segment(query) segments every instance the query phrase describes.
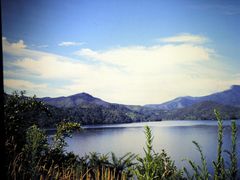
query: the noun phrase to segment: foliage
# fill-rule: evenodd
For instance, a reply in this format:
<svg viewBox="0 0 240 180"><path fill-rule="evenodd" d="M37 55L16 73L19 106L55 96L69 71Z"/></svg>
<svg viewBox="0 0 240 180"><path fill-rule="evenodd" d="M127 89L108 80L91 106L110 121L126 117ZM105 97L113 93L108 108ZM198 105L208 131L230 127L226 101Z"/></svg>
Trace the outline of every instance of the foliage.
<svg viewBox="0 0 240 180"><path fill-rule="evenodd" d="M231 180L237 179L238 172L237 157L237 127L235 119L233 122L232 120L231 127L232 131L231 140L232 145L231 147L231 151L226 150L223 152L225 152L229 155L231 164L229 169L227 170L227 174L228 174Z"/></svg>
<svg viewBox="0 0 240 180"><path fill-rule="evenodd" d="M231 124L232 130L232 146L230 155L231 163L230 174L229 172L231 179L236 179L237 177L238 168L237 161L237 148L236 144L237 140L237 130L236 121L232 121L232 126Z"/></svg>
<svg viewBox="0 0 240 180"><path fill-rule="evenodd" d="M34 124L37 124L39 115L44 113L49 115L48 109L46 107L43 103L36 100L36 96L30 97L28 97L24 96L26 92L24 91L19 92L15 91L10 97L5 96L4 109L4 117L5 129L6 137L8 137L13 138L16 143L16 144L20 145L25 143L25 139L27 128Z"/></svg>
<svg viewBox="0 0 240 180"><path fill-rule="evenodd" d="M36 171L35 167L36 167L40 157L46 154L47 152L48 147L47 144L47 138L44 132L38 128L36 127L38 126L34 125L30 127L29 127L26 134L26 143L24 146L23 150L24 158L24 162L28 163L27 164L26 166L28 169L27 171L29 172L31 176L35 176L36 175Z"/></svg>
<svg viewBox="0 0 240 180"><path fill-rule="evenodd" d="M71 134L73 131L80 130L80 125L79 123L67 122L61 122L61 123L57 125L57 130L55 135L54 136L52 146L53 146L52 149L56 150L62 153L64 151L63 148L64 147L67 145L64 138L67 137L65 136L71 137Z"/></svg>
<svg viewBox="0 0 240 180"><path fill-rule="evenodd" d="M220 114L219 112L215 110L214 112L215 112L216 117L218 121L218 144L217 155L217 159L216 163L215 161L213 162L214 168L214 178L217 179L224 179L222 180L226 179L226 173L224 165L224 159L222 155L222 150L223 152L222 148L223 142L223 122L220 116Z"/></svg>
<svg viewBox="0 0 240 180"><path fill-rule="evenodd" d="M214 112L218 121L218 142L217 153L217 157L216 161L213 161L213 166L214 170L213 179L218 180L223 180L227 179L234 180L238 179L237 156L237 149L236 145L237 139L237 129L236 122L233 120L231 126L232 130L232 142L231 151L230 153L227 149L223 152L227 152L230 157L231 164L229 168L228 169L225 165L225 160L222 153L223 151L222 147L223 145L223 121L221 117L219 112L215 109ZM192 168L194 173L191 176L185 166L183 169L188 179L201 179L206 180L211 178L212 177L209 172L207 168L206 158L204 156L202 150L200 146L197 142L193 141L194 144L199 152L201 157L202 167L201 167L191 160L187 160Z"/></svg>
<svg viewBox="0 0 240 180"><path fill-rule="evenodd" d="M202 167L201 167L198 165L193 161L189 159L187 159L188 162L192 168L194 173L192 174L194 175L190 175L187 169L186 168L186 167L183 168L184 172L185 172L188 179L199 179L206 180L210 178L211 176L207 168L207 164L205 156L204 157L203 152L199 144L195 141L193 141L193 144L196 146L197 150L200 154L201 159Z"/></svg>
<svg viewBox="0 0 240 180"><path fill-rule="evenodd" d="M151 130L148 126L145 126L146 146L146 150L144 147L145 156L144 158L138 157L137 159L139 163L134 171L138 179L142 180L163 179L181 179L182 175L180 171L178 171L172 160L167 155L165 151L164 150L159 154L160 153L155 153L153 150L152 144L153 138Z"/></svg>
<svg viewBox="0 0 240 180"><path fill-rule="evenodd" d="M111 159L110 166L111 167L116 170L117 174L116 173L116 177L121 177L123 173L124 172L127 177L131 177L133 176L132 171L132 167L137 164L133 162L136 158L137 156L131 152L127 153L121 157L118 158L112 151L111 155Z"/></svg>
<svg viewBox="0 0 240 180"><path fill-rule="evenodd" d="M9 170L11 173L11 175L17 179L21 177L28 178L32 178L38 176L38 174L37 167L40 160L40 157L45 155L46 154L48 149L47 144L47 140L46 136L43 131L39 129L36 125L32 125L34 126L29 127L26 133L26 143L23 147L20 153L16 154L13 158L12 162L10 163Z"/></svg>
<svg viewBox="0 0 240 180"><path fill-rule="evenodd" d="M46 116L50 116L48 110L42 102L37 101L35 96L31 97L25 97L25 91L18 92L16 90L12 95L8 96L4 95L4 120L6 140L5 145L6 155L7 162L6 160L6 165L9 169L14 167L10 165L14 165L17 164L15 160L23 158L23 150L24 145L28 139L26 138L30 136L26 134L29 127L34 124L37 124L39 116L42 114L46 114Z"/></svg>

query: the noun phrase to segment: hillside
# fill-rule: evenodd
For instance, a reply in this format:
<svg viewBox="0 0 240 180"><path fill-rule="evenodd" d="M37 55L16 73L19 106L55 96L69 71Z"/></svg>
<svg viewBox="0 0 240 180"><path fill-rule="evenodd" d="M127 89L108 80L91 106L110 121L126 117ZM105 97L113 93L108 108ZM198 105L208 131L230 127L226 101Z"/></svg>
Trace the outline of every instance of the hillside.
<svg viewBox="0 0 240 180"><path fill-rule="evenodd" d="M38 99L50 105L60 108L70 108L75 107L81 105L91 104L94 105L98 105L106 107L110 106L108 105L110 104L98 98L96 98L90 95L91 94L84 93L81 93L77 94L65 97L64 96L55 98L46 97L44 98L40 98Z"/></svg>
<svg viewBox="0 0 240 180"><path fill-rule="evenodd" d="M153 104L145 105L145 107L147 107L155 109L161 109L170 110L183 108L191 106L194 104L201 102L208 101L216 102L221 104L226 105L238 107L240 107L240 85L232 85L230 89L220 92L212 94L206 96L198 97L184 96L186 97L179 97L170 101L160 104Z"/></svg>
<svg viewBox="0 0 240 180"><path fill-rule="evenodd" d="M133 110L128 107L124 105L119 104L109 103L98 98L94 97L89 94L85 93L80 93L71 96L54 98L46 97L48 98L38 98L38 100L43 102L48 105L52 115L53 115L52 122L59 121L64 119L68 121L79 122L82 124L104 124L125 123L147 121L148 119L146 115L138 111ZM47 126L48 124L43 122L44 126ZM155 118L150 120L156 120Z"/></svg>
<svg viewBox="0 0 240 180"><path fill-rule="evenodd" d="M47 105L52 115L50 119L43 115L39 120L40 124L45 127L51 127L61 120L79 122L82 124L103 124L126 123L134 122L155 121L159 121L163 119L168 120L180 120L189 119L193 120L202 119L200 120L209 119L215 119L215 116L213 112L214 109L218 109L223 115L223 119L240 119L240 86L231 86L231 89L221 92L201 97L193 97L189 96L177 98L171 101L165 103L154 105L147 105L143 106L137 105L126 105L110 103L86 93L81 93L65 97L49 98L51 97L39 98L36 100L42 101Z"/></svg>
<svg viewBox="0 0 240 180"><path fill-rule="evenodd" d="M109 124L124 123L141 122L150 121L171 120L212 120L216 119L214 112L214 108L220 111L223 119L240 119L240 108L221 104L215 102L209 101L204 102L200 102L188 107L179 109L169 110L160 110L143 107L139 107L135 110L130 110L129 108L122 105L111 104L107 107L92 104L83 106L80 105L75 107L67 108L59 108L49 105L48 105L52 115L51 119L43 117L40 124L45 127L52 127L58 122L63 120L68 121L78 122L83 125L100 124Z"/></svg>
<svg viewBox="0 0 240 180"><path fill-rule="evenodd" d="M214 114L214 109L216 109L220 112L223 119L240 119L240 108L227 105L220 104L212 101L203 101L205 102L200 102L188 107L180 109L170 110L165 114L164 115L163 119L188 120L215 120L216 118Z"/></svg>

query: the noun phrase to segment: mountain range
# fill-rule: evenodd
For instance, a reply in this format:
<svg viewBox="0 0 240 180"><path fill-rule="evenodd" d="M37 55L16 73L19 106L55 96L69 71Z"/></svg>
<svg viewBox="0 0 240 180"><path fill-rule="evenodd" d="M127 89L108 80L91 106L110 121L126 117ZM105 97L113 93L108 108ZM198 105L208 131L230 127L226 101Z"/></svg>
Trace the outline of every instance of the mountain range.
<svg viewBox="0 0 240 180"><path fill-rule="evenodd" d="M199 97L186 96L184 97L179 97L170 101L160 104L153 104L145 105L145 107L148 107L156 109L161 109L170 110L183 108L191 106L194 104L206 101L212 101L220 104L238 107L240 107L240 85L232 85L230 89L220 92L205 96Z"/></svg>
<svg viewBox="0 0 240 180"><path fill-rule="evenodd" d="M85 93L81 93L77 94L65 97L64 96L55 98L46 97L42 98L38 98L42 101L50 105L60 108L70 108L75 107L81 105L88 105L86 104L98 105L106 107L110 106L109 105L109 103L102 100L98 98L94 97L89 94Z"/></svg>
<svg viewBox="0 0 240 180"><path fill-rule="evenodd" d="M126 105L107 102L86 93L81 93L65 97L49 98L51 97L38 98L39 101L42 101L49 106L54 118L50 124L54 124L56 121L60 121L62 119L66 119L84 124L97 124L120 123L131 122L154 121L165 119L166 120L180 120L189 119L193 120L198 119L204 120L205 119L216 119L213 110L217 109L221 112L223 119L240 119L240 85L233 85L230 89L220 92L208 95L207 96L195 97L190 96L180 97L164 103L158 104L148 104L143 106L137 105ZM45 126L49 126L49 122L45 122Z"/></svg>

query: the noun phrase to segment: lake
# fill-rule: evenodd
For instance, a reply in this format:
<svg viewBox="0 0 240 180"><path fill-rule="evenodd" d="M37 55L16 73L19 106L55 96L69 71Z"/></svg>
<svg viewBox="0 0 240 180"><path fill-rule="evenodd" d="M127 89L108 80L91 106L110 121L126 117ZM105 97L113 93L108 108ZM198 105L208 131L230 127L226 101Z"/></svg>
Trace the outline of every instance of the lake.
<svg viewBox="0 0 240 180"><path fill-rule="evenodd" d="M207 159L208 166L212 166L212 161L216 159L217 149L217 121L182 121L167 121L153 122L135 123L111 125L84 126L80 132L74 133L72 138L67 138L68 147L66 149L67 151L71 151L78 155L82 156L91 152L105 153L114 152L117 156L121 156L128 152L132 152L143 156L144 153L143 148L145 144L144 126L147 125L152 129L152 133L154 137L153 143L153 147L156 152L160 152L161 149L165 149L169 156L174 160L177 167L180 168L187 163L182 161L183 158L189 158L197 162L200 162L200 156L192 142L194 140L199 143ZM230 150L231 144L231 126L230 128L231 121L224 121L224 141L223 148ZM240 132L238 133L237 148L240 147ZM238 119L237 123L239 131L240 131L240 122ZM240 154L240 149L238 148L238 154Z"/></svg>

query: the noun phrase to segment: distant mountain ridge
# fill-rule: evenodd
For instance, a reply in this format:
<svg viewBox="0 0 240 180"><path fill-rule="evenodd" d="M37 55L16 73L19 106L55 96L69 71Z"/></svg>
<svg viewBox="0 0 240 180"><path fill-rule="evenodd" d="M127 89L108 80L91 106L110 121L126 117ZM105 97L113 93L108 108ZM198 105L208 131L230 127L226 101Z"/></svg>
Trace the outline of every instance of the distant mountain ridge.
<svg viewBox="0 0 240 180"><path fill-rule="evenodd" d="M52 98L51 97L37 98L37 100L45 103L48 108L50 117L43 114L39 115L38 122L39 126L49 128L55 127L56 124L62 121L78 122L83 125L106 124L141 122L151 121L172 120L215 120L214 109L219 110L223 119L240 119L240 85L233 85L230 89L220 92L212 94L207 96L197 97L186 96L177 98L171 101L160 104L147 105L143 106L137 105L127 105L112 103L110 103L86 93L80 93L69 96ZM12 95L4 94L5 101Z"/></svg>
<svg viewBox="0 0 240 180"><path fill-rule="evenodd" d="M106 107L110 106L108 105L110 104L98 98L96 98L91 95L87 93L83 92L84 93L80 93L65 97L65 96L53 98L47 97L41 98L37 98L39 99L44 102L45 102L50 105L60 108L70 108L81 105L85 104L89 104L100 105Z"/></svg>
<svg viewBox="0 0 240 180"><path fill-rule="evenodd" d="M204 102L199 102L187 107L179 109L169 110L167 111L169 112L164 115L164 118L168 119L179 120L209 120L216 119L214 112L214 109L216 109L220 112L221 116L221 118L226 119L240 119L240 108L238 107L237 107L226 105L221 104L216 102L210 101L202 101Z"/></svg>
<svg viewBox="0 0 240 180"><path fill-rule="evenodd" d="M144 121L147 119L145 115L139 112L131 110L131 109L124 105L106 102L87 93L80 93L69 96L65 96L53 98L47 97L42 98L38 98L38 100L43 102L47 104L52 113L55 118L60 120L62 118L81 123L82 124L99 124L126 123Z"/></svg>
<svg viewBox="0 0 240 180"><path fill-rule="evenodd" d="M107 102L99 98L93 97L92 95L85 93L79 93L71 96L52 98L48 97L42 98L38 98L39 101L42 101L48 105L53 117L51 121L47 120L42 120L43 126L51 126L55 123L60 121L63 119L76 122L80 122L82 124L105 124L124 123L137 122L167 120L196 120L200 119L204 120L207 119L209 120L216 119L213 110L217 109L221 112L223 119L240 119L240 85L233 85L230 89L206 96L198 97L190 97L192 96L179 97L171 101L160 104L146 105L142 106L138 105L126 105Z"/></svg>
<svg viewBox="0 0 240 180"><path fill-rule="evenodd" d="M183 108L191 106L194 104L206 101L210 101L222 104L231 106L240 107L240 85L233 85L230 89L220 92L212 94L206 96L196 97L189 96L179 97L167 102L159 104L148 104L143 106L143 107L147 107L153 109L155 109L170 110ZM84 93L80 93L69 96L65 96L53 98L47 97L41 98L37 98L40 100L50 105L61 108L71 108L79 105L88 104L101 105L99 106L109 107L111 103L105 101L99 98L94 97L91 95L87 93L83 92ZM131 110L131 106L127 106L130 107Z"/></svg>
<svg viewBox="0 0 240 180"><path fill-rule="evenodd" d="M220 92L212 94L206 96L198 97L184 96L186 97L179 97L170 101L160 104L153 104L145 105L145 107L156 109L170 110L183 108L191 106L194 104L206 101L210 101L218 103L225 105L235 106L236 107L240 107L240 85L232 85L230 89Z"/></svg>

